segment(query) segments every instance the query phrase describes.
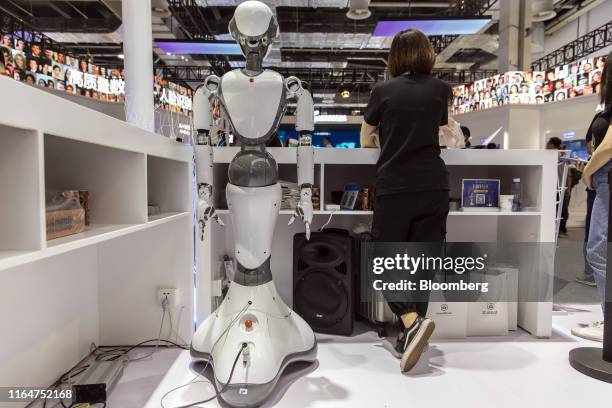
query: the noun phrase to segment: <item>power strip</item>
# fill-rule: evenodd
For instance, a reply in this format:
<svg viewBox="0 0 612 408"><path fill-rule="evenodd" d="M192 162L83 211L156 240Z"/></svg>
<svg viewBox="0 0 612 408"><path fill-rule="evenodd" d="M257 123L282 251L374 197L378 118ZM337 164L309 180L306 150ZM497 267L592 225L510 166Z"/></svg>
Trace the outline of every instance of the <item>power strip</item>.
<svg viewBox="0 0 612 408"><path fill-rule="evenodd" d="M94 361L79 379L77 383L72 386L72 403L87 403L91 404L100 403L106 403L109 394L122 376L126 361L120 359L112 361Z"/></svg>

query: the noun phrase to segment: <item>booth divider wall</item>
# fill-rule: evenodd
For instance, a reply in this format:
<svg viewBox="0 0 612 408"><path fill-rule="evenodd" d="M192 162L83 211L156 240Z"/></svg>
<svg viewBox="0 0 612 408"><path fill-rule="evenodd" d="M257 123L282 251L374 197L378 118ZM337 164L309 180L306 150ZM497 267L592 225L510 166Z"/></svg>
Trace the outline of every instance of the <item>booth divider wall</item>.
<svg viewBox="0 0 612 408"><path fill-rule="evenodd" d="M47 386L89 353L91 345L126 345L157 338L163 312L156 293L161 286L177 288L177 304L173 311L173 325L181 338L189 339L193 330L193 172L191 148L22 83L0 76L0 93L10 101L0 112L0 279L3 295L0 299L0 318L3 328L0 338L0 386ZM84 232L46 241L45 191L76 190L89 190L91 222ZM147 216L147 204L159 205L160 213L151 217ZM176 337L165 324L164 338Z"/></svg>

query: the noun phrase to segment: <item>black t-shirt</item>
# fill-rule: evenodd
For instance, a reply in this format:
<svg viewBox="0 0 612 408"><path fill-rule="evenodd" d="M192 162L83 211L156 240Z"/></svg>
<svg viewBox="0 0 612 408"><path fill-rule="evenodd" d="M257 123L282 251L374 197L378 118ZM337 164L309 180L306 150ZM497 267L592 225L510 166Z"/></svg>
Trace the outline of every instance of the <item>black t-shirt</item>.
<svg viewBox="0 0 612 408"><path fill-rule="evenodd" d="M404 192L413 192L449 189L448 174L444 161L440 158L439 126L448 124L448 103L451 93L451 87L445 82L426 75L409 75L405 74L376 85L373 90L364 117L365 122L373 126L379 126L379 134L381 151L376 168L376 195Z"/></svg>
<svg viewBox="0 0 612 408"><path fill-rule="evenodd" d="M596 114L592 121L586 136L586 140L589 144L593 140L594 149L600 145L604 138L606 134L608 129L612 124L612 107Z"/></svg>

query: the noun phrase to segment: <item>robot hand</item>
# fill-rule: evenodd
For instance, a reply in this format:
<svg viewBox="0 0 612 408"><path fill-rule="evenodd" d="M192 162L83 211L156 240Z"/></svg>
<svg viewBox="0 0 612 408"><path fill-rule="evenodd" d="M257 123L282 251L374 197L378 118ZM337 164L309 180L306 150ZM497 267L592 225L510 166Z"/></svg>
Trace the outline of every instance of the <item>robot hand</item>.
<svg viewBox="0 0 612 408"><path fill-rule="evenodd" d="M304 223L305 227L306 239L309 240L310 238L310 226L312 223L313 215L312 192L311 187L303 187L300 191L300 199L295 209L295 211L287 224L290 225L295 221L296 217L300 217Z"/></svg>
<svg viewBox="0 0 612 408"><path fill-rule="evenodd" d="M198 193L197 216L200 229L200 239L204 240L204 230L209 219L213 219L215 221L221 226L225 225L221 218L220 219L215 209L212 204L212 186L205 183L201 183L198 188Z"/></svg>

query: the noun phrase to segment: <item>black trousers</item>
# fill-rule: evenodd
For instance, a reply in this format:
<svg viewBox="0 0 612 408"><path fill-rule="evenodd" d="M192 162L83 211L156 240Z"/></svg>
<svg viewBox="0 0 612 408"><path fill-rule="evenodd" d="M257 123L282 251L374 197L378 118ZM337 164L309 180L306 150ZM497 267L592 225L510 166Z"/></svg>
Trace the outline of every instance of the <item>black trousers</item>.
<svg viewBox="0 0 612 408"><path fill-rule="evenodd" d="M449 210L449 192L445 190L436 190L432 191L396 193L386 195L376 196L374 204L374 212L372 234L374 241L381 242L441 242L445 240L446 232L446 223ZM389 307L398 317L410 312L416 312L421 316L426 317L428 302L392 302L388 301Z"/></svg>
<svg viewBox="0 0 612 408"><path fill-rule="evenodd" d="M569 206L571 198L571 191L569 190L565 192L563 199L562 206L562 210L559 230L560 232L567 233L567 229L566 225L569 217Z"/></svg>

